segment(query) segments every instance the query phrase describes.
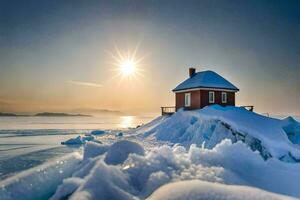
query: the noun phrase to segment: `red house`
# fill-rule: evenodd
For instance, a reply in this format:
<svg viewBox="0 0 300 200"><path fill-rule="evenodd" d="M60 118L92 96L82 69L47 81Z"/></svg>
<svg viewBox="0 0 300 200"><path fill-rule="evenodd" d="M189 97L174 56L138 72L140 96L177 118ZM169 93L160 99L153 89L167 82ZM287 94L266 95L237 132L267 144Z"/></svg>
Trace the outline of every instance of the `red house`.
<svg viewBox="0 0 300 200"><path fill-rule="evenodd" d="M189 68L189 78L182 82L177 87L172 90L176 96L176 111L181 108L190 109L199 109L212 104L217 104L225 106L228 105L235 106L235 93L239 91L239 89L220 75L212 71L206 71L196 72L195 68Z"/></svg>

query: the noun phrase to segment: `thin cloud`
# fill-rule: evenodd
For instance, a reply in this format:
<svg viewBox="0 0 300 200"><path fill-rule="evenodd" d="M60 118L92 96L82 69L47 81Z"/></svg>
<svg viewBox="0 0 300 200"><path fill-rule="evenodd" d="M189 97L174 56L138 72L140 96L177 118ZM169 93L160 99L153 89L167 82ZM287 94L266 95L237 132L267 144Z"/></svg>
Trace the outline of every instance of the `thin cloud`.
<svg viewBox="0 0 300 200"><path fill-rule="evenodd" d="M90 87L94 87L101 88L102 86L102 84L94 83L90 82L76 81L70 80L72 81L68 81L68 83L75 85L84 86Z"/></svg>

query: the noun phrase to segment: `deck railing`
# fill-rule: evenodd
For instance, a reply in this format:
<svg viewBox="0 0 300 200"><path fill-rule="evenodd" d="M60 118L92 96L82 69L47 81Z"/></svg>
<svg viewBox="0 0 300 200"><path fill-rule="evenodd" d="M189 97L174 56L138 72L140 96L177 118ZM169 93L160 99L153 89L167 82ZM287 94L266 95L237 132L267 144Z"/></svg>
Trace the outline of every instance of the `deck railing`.
<svg viewBox="0 0 300 200"><path fill-rule="evenodd" d="M171 115L175 113L176 111L176 110L175 106L170 106L168 107L161 107L161 114L164 115Z"/></svg>
<svg viewBox="0 0 300 200"><path fill-rule="evenodd" d="M161 114L164 115L171 115L175 113L176 111L176 107L174 106L169 106L167 107L161 107ZM242 107L250 111L254 111L254 106L239 106Z"/></svg>
<svg viewBox="0 0 300 200"><path fill-rule="evenodd" d="M239 106L242 107L250 111L253 111L254 110L254 106Z"/></svg>

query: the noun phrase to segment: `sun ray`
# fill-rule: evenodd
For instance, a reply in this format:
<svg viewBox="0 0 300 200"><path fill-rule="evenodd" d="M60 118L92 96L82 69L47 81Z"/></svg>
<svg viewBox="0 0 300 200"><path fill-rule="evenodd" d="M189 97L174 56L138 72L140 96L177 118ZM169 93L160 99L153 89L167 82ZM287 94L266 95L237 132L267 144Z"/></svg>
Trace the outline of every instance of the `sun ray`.
<svg viewBox="0 0 300 200"><path fill-rule="evenodd" d="M138 77L143 77L142 62L144 60L145 56L141 57L138 57L138 51L140 44L137 44L133 50L133 51L128 50L124 52L123 52L115 45L114 44L115 52L115 53L109 52L111 51L108 52L112 59L112 61L113 62L109 63L116 67L112 69L112 70L118 73L116 73L117 78L121 81L128 80L137 80L140 78Z"/></svg>

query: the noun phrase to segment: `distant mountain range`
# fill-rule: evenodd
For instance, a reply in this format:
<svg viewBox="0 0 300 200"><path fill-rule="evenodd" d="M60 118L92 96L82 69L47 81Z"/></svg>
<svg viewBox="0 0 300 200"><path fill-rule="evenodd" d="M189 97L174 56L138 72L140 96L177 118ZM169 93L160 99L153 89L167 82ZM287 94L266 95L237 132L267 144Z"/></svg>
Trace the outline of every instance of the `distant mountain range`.
<svg viewBox="0 0 300 200"><path fill-rule="evenodd" d="M0 116L5 116L3 117L8 116L19 116L19 115L12 113L4 113L0 112Z"/></svg>
<svg viewBox="0 0 300 200"><path fill-rule="evenodd" d="M25 113L18 114L20 113L4 112L0 112L0 117L17 117L36 116L41 117L45 116L50 117L88 117L100 115L122 115L123 113L119 111L115 110L104 109L84 108L77 108L79 109L75 109L64 112L49 112L31 113Z"/></svg>
<svg viewBox="0 0 300 200"><path fill-rule="evenodd" d="M74 109L70 112L75 113L80 113L91 114L95 114L95 115L99 114L103 115L101 114L116 115L120 115L123 113L120 111L115 110L101 109L85 108L81 108L77 109Z"/></svg>
<svg viewBox="0 0 300 200"><path fill-rule="evenodd" d="M32 115L24 115L12 113L6 113L0 112L0 117L28 117L32 116L43 117L92 117L92 115L77 114L61 113L45 112L39 113Z"/></svg>
<svg viewBox="0 0 300 200"><path fill-rule="evenodd" d="M48 112L44 112L42 113L38 113L33 116L43 116L50 117L48 116L59 117L69 117L67 116L75 117L73 116L77 117L75 116L82 117L90 117L93 115L78 114L61 113L54 113Z"/></svg>

